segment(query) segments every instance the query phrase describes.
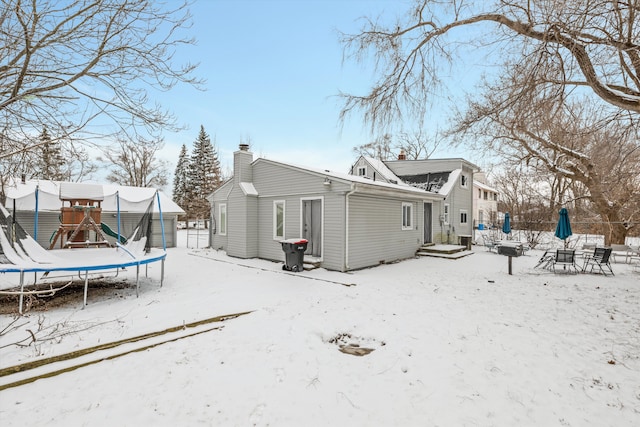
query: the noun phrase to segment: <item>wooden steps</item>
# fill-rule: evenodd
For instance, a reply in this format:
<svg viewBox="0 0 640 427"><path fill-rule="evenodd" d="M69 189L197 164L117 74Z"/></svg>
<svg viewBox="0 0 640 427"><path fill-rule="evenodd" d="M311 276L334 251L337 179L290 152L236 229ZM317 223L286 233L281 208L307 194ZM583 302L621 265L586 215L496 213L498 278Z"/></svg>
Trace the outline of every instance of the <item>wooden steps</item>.
<svg viewBox="0 0 640 427"><path fill-rule="evenodd" d="M436 244L430 243L422 246L415 254L418 256L434 257L452 259L458 259L473 254L473 251L465 249L467 246L442 244Z"/></svg>
<svg viewBox="0 0 640 427"><path fill-rule="evenodd" d="M316 269L320 267L321 263L322 262L316 259L317 258L309 257L305 256L305 257L303 261L303 269L307 271Z"/></svg>

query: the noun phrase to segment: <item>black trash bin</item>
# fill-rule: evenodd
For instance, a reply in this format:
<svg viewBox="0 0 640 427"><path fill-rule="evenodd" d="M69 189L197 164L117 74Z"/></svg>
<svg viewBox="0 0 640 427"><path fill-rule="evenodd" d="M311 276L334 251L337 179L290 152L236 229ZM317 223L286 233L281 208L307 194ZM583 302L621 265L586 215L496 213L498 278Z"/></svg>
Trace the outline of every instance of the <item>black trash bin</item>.
<svg viewBox="0 0 640 427"><path fill-rule="evenodd" d="M304 254L307 248L308 240L300 238L281 240L282 249L285 253L285 263L282 268L285 270L297 272L303 270Z"/></svg>

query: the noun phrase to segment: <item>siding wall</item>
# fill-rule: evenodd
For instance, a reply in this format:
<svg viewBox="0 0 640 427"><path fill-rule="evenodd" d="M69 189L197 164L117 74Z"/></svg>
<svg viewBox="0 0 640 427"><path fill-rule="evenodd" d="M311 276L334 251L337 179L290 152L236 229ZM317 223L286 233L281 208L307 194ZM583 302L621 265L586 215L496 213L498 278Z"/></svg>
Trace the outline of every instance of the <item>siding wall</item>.
<svg viewBox="0 0 640 427"><path fill-rule="evenodd" d="M210 229L210 246L215 249L220 250L227 250L228 242L228 231L226 235L221 235L219 231L220 225L218 214L218 204L221 202L214 202L214 207L216 211L214 217L216 224L215 233L213 229Z"/></svg>
<svg viewBox="0 0 640 427"><path fill-rule="evenodd" d="M247 247L247 223L248 219L247 210L250 206L247 198L239 186L234 185L229 195L227 209L227 235L232 237L227 240L227 254L234 257L246 258L251 256Z"/></svg>
<svg viewBox="0 0 640 427"><path fill-rule="evenodd" d="M406 200L413 203L413 216L414 226L412 230L402 230L402 200L394 199L367 197L354 195L349 197L349 248L348 269L357 269L377 265L383 262L390 262L413 257L421 244L423 233L422 223L423 219L422 210L422 202Z"/></svg>
<svg viewBox="0 0 640 427"><path fill-rule="evenodd" d="M309 174L292 168L263 161L257 161L253 167L254 184L259 194L257 219L258 223L258 257L279 261L284 261L284 254L280 242L273 239L273 202L277 200L285 200L285 238L296 238L302 236L301 223L302 199L323 198L323 247L322 266L327 269L342 270L344 266L343 260L344 256L344 195L350 189L350 185L336 180L329 186L324 185L324 177L320 175Z"/></svg>
<svg viewBox="0 0 640 427"><path fill-rule="evenodd" d="M458 244L458 235L472 235L473 231L473 170L467 167L462 167L462 173L466 175L468 179L468 183L467 188L462 188L460 184L460 177L458 177L446 199L444 200L443 204L449 204L449 224L443 226L437 225L438 229L434 228L434 238L442 243ZM460 221L460 210L467 210L467 224L463 225ZM444 205L442 205L439 215L444 214ZM449 235L446 234L449 230Z"/></svg>
<svg viewBox="0 0 640 427"><path fill-rule="evenodd" d="M228 237L228 229L226 235L221 235L219 229L220 231L219 205L226 202L228 210L228 198L233 185L233 181L228 181L214 192L210 199L213 201L212 210L212 215L215 226L210 228L210 246L215 249L223 250L227 251ZM228 211L227 213L227 219L228 217Z"/></svg>

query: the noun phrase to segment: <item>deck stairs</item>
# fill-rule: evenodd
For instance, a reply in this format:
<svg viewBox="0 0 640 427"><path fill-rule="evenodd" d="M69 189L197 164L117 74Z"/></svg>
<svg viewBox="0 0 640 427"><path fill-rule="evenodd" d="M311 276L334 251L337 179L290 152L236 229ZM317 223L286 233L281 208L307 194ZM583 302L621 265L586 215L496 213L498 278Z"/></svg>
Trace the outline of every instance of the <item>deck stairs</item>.
<svg viewBox="0 0 640 427"><path fill-rule="evenodd" d="M440 244L428 243L421 246L416 253L416 256L445 258L450 259L458 259L473 254L473 251L467 250L466 246L445 244Z"/></svg>
<svg viewBox="0 0 640 427"><path fill-rule="evenodd" d="M305 256L303 262L303 269L307 271L316 269L320 267L321 263L321 262L318 258L307 256Z"/></svg>

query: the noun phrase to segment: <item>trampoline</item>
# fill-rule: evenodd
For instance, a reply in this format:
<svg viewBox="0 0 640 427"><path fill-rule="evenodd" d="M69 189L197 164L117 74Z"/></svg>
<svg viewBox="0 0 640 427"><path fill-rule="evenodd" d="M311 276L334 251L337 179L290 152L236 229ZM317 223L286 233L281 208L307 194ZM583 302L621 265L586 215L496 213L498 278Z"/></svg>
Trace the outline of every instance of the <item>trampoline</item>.
<svg viewBox="0 0 640 427"><path fill-rule="evenodd" d="M33 286L37 284L37 274L42 272L41 279L55 272L72 272L84 277L84 295L83 308L86 307L90 273L116 270L136 266L136 295L139 295L139 282L140 266L161 261L161 273L160 286L162 286L164 277L164 262L166 258L166 245L159 194L156 190L154 196L147 201L148 206L131 235L121 239L117 239L116 243L107 247L95 247L87 240L86 247L69 247L62 249L46 250L31 236L22 227L4 206L0 205L0 273L17 273L19 278L17 288L0 289L0 293L19 295L19 313L23 315L23 299L25 295L39 292L26 288L25 273L34 273ZM152 215L154 202L158 204L162 236L162 248L155 248L150 245ZM60 289L52 289L45 292L54 293ZM120 221L118 208L118 225Z"/></svg>

